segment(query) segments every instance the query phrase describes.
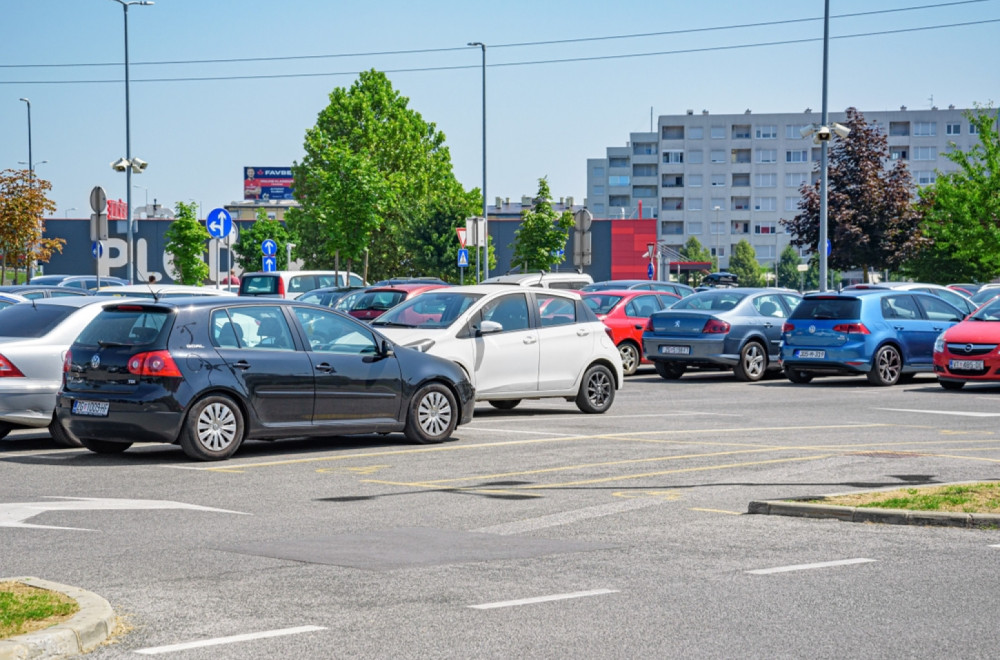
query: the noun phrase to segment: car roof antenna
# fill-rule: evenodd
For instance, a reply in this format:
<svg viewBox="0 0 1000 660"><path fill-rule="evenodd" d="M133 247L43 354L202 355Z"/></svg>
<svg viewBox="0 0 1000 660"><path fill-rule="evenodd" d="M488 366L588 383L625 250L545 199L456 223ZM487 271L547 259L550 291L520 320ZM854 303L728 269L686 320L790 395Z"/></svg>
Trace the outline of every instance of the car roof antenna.
<svg viewBox="0 0 1000 660"><path fill-rule="evenodd" d="M152 285L155 281L155 276L151 274L152 275L146 276L142 272L137 266L136 269L140 276L144 278L152 296L154 302L158 302L160 297L160 293L153 289Z"/></svg>

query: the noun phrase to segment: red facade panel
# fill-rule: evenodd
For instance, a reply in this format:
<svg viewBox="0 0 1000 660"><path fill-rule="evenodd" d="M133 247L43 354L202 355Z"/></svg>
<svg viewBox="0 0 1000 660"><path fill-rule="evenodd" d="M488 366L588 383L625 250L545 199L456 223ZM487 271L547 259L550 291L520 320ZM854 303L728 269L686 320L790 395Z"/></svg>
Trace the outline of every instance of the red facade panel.
<svg viewBox="0 0 1000 660"><path fill-rule="evenodd" d="M646 279L649 260L646 256L647 246L651 243L656 244L656 219L623 219L621 220L612 220L611 235L612 242L611 249L611 279Z"/></svg>

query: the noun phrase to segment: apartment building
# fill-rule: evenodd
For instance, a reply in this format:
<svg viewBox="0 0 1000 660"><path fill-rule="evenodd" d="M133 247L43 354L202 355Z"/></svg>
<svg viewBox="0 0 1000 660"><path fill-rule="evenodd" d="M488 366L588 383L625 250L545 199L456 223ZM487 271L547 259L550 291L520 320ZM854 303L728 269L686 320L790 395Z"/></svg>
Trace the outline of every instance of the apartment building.
<svg viewBox="0 0 1000 660"><path fill-rule="evenodd" d="M678 251L692 235L719 257L720 267L726 268L734 245L745 239L754 247L759 263L772 265L791 240L778 221L797 215L800 184L819 180L820 147L811 136L802 137L802 129L820 122L821 114L807 109L802 113L754 114L749 109L741 114L714 115L707 112L659 116L656 132L631 133L625 147L608 147L604 158L587 159L587 207L596 218L657 218L657 240L661 247ZM950 106L946 109L909 110L904 106L897 111L861 111L869 125L877 125L887 137L890 161L905 160L916 187L933 183L937 172L951 172L958 168L943 155L953 148L966 150L979 141L963 110ZM829 112L829 121L844 123L846 114Z"/></svg>

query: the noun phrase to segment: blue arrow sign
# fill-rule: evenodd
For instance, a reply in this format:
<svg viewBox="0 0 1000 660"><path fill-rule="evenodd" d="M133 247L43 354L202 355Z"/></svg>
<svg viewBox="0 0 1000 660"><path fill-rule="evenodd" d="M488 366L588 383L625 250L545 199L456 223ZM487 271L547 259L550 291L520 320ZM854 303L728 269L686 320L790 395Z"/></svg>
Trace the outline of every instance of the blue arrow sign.
<svg viewBox="0 0 1000 660"><path fill-rule="evenodd" d="M469 253L468 249L464 248L460 248L458 252L458 256L457 265L462 268L468 267L469 263Z"/></svg>
<svg viewBox="0 0 1000 660"><path fill-rule="evenodd" d="M649 263L647 269L647 275L648 279L652 280L654 276L654 267L652 263Z"/></svg>
<svg viewBox="0 0 1000 660"><path fill-rule="evenodd" d="M211 211L206 218L206 227L210 235L214 238L222 238L228 235L232 229L232 219L230 214L224 208L216 208Z"/></svg>
<svg viewBox="0 0 1000 660"><path fill-rule="evenodd" d="M276 257L272 256L263 256L262 259L262 270L265 272L276 272Z"/></svg>
<svg viewBox="0 0 1000 660"><path fill-rule="evenodd" d="M94 241L92 244L92 249L91 251L94 258L98 258L103 255L103 244L99 241Z"/></svg>
<svg viewBox="0 0 1000 660"><path fill-rule="evenodd" d="M266 256L274 256L277 251L277 245L275 241L271 239L265 239L261 244L262 253Z"/></svg>

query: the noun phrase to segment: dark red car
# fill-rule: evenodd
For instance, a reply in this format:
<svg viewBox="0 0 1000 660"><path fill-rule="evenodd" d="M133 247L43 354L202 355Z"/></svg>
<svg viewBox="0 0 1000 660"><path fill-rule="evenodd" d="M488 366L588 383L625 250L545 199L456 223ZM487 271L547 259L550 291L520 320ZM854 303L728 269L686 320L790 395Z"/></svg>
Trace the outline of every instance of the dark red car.
<svg viewBox="0 0 1000 660"><path fill-rule="evenodd" d="M640 364L650 364L643 357L642 336L650 315L655 312L668 307L681 298L673 293L630 289L632 290L611 290L595 292L581 292L582 299L608 327L621 356L625 376L634 374Z"/></svg>
<svg viewBox="0 0 1000 660"><path fill-rule="evenodd" d="M354 292L344 296L336 305L334 309L347 313L356 318L366 321L371 321L396 305L423 292L443 287L449 285L437 283L405 283L388 286L371 287Z"/></svg>

